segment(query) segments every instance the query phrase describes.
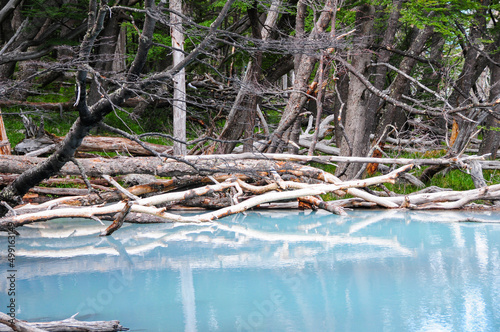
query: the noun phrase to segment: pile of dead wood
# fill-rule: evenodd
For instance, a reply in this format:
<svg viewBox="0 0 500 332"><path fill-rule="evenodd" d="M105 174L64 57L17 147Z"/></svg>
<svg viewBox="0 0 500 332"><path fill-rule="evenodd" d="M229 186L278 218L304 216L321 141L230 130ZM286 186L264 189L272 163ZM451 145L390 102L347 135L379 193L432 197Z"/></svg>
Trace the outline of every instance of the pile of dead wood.
<svg viewBox="0 0 500 332"><path fill-rule="evenodd" d="M64 217L68 218L79 217L114 221L109 227L103 226L102 235L109 235L119 228L123 222L207 222L256 207L294 207L324 209L344 216L346 208L362 207L422 209L457 209L466 207L472 202L478 200L493 202L500 199L500 185L483 186L473 190L459 192L430 187L409 195L398 195L388 190L383 184L413 178L408 172L416 165L438 163L471 169L477 164L487 166L492 164L478 157L427 160L423 159L352 158L331 156L325 157L313 157L279 154L243 154L235 155L188 156L181 160L153 157L84 158L78 161L78 165L67 163L60 172L64 178L46 180L45 184L65 182L86 182L90 187L86 189L53 189L46 187L36 187L33 192L56 194L63 197L47 199L43 203L22 205L11 209L9 214L0 220L0 226L3 230L31 223ZM361 180L342 181L330 173L306 164L311 161L326 163L348 160L354 162L375 162L404 165L386 174ZM17 156L0 157L0 174L19 174L43 161L44 158ZM195 215L188 216L174 212L178 208L194 207L210 209ZM321 195L329 193L336 196L337 200L323 202ZM81 168L91 180L69 178L81 175ZM16 175L1 177L5 184L14 179ZM118 174L117 179L130 185L120 185L114 178ZM347 193L351 198L343 198Z"/></svg>

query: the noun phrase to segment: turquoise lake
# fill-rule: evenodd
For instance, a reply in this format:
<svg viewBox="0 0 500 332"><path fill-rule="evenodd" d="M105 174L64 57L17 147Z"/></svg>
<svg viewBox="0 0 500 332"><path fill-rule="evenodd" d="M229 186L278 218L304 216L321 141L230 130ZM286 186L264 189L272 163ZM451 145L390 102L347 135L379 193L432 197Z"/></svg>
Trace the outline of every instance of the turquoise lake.
<svg viewBox="0 0 500 332"><path fill-rule="evenodd" d="M97 236L105 227L92 220L60 220L36 224L19 229L22 235L16 238L16 288L17 318L35 321L62 320L77 313L80 320L118 320L132 331L500 331L500 224L489 223L500 219L500 213L480 212L349 211L346 218L322 212L301 212L284 210L246 213L203 224L174 224L126 225L106 239ZM5 233L0 235L0 260L4 276L8 270L6 256L7 240ZM3 276L0 280L1 311L6 312L8 281ZM463 222L467 217L489 222Z"/></svg>

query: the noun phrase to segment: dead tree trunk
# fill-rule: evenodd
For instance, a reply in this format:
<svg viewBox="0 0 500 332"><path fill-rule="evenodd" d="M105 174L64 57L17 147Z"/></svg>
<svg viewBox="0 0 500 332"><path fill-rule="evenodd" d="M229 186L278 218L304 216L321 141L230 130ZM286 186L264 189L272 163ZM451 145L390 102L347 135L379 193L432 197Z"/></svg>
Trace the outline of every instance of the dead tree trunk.
<svg viewBox="0 0 500 332"><path fill-rule="evenodd" d="M479 154L484 154L491 153L490 159L494 160L497 156L497 151L500 146L500 120L497 115L500 114L500 106L498 105L492 109L492 113L487 116L485 124L485 128L483 138L479 150ZM490 63L489 67L491 74L491 86L489 98L490 102L497 100L500 96L500 68L497 64ZM500 61L500 53L496 53L491 56L493 60L499 63Z"/></svg>
<svg viewBox="0 0 500 332"><path fill-rule="evenodd" d="M349 78L349 94L346 102L345 115L345 136L341 138L340 153L343 156L366 156L369 146L368 144L370 132L369 130L372 123L366 115L366 109L370 95L365 86L358 78L351 74ZM373 29L375 9L372 5L364 5L359 8L356 14L356 27L355 42L358 46L358 51L352 57L352 65L359 73L364 74L370 62L372 55L365 50L372 41L372 37L368 37ZM344 164L339 166L337 175L341 173L348 179L353 178L357 173L362 165L358 164Z"/></svg>
<svg viewBox="0 0 500 332"><path fill-rule="evenodd" d="M174 141L174 154L177 155L182 156L186 154L186 144L182 143L186 141L186 79L185 70L181 69L173 78L174 88L173 101L172 105L173 109L173 136L183 142ZM182 18L174 13L175 12L182 14L183 13L181 0L170 0L169 6L174 12L171 13L171 30L173 53L173 66L176 66L184 60L184 35L182 23Z"/></svg>
<svg viewBox="0 0 500 332"><path fill-rule="evenodd" d="M454 107L458 107L471 102L477 103L476 96L471 95L471 90L487 64L477 45L482 37L482 31L486 31L486 7L491 1L486 0L484 9L476 14L477 23L471 27L471 32L467 38L467 47L463 50L465 56L460 76L454 86L454 90L450 97L450 104ZM451 142L447 152L446 157L451 157L459 155L464 151L477 127L477 122L481 122L485 119L487 114L481 109L477 108L473 108L465 113L465 117L457 117L453 120L458 132L455 140ZM426 169L420 176L420 180L427 184L432 178L432 177L444 168L440 166L433 166ZM496 50L499 44L500 39L497 39L493 45L492 49Z"/></svg>

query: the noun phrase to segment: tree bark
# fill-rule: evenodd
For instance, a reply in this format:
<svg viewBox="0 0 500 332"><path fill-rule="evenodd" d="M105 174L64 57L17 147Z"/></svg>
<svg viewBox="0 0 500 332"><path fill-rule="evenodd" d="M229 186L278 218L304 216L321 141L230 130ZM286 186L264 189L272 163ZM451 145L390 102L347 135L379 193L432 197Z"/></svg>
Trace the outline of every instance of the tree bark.
<svg viewBox="0 0 500 332"><path fill-rule="evenodd" d="M173 109L173 136L180 141L174 141L174 155L184 156L186 153L186 140L186 83L185 70L184 68L174 75L173 80L174 86L173 101L172 105ZM173 52L173 65L174 67L184 60L184 34L181 17L173 12L170 14L171 26L171 32ZM169 4L170 9L178 13L183 14L182 4L182 0L170 0Z"/></svg>
<svg viewBox="0 0 500 332"><path fill-rule="evenodd" d="M100 37L100 42L95 51L95 56L96 62L93 69L103 77L113 77L115 73L112 73L115 54L116 45L120 31L120 13L116 12L109 18L108 18ZM90 106L99 100L109 85L108 80L103 80L99 77L94 77L90 84L90 89L89 91L88 102Z"/></svg>
<svg viewBox="0 0 500 332"><path fill-rule="evenodd" d="M345 136L342 137L340 147L340 154L343 156L349 156L352 152L352 156L366 156L369 146L369 142L370 128L372 123L366 115L366 109L370 95L363 83L351 73L349 80L349 92L346 103L345 116ZM358 46L357 53L352 56L352 65L361 75L365 75L372 55L365 51L372 41L371 33L374 23L375 8L371 5L362 5L358 10L356 14L356 25L355 42ZM342 172L345 179L351 179L357 174L362 165L358 164L341 164L337 169L337 175Z"/></svg>
<svg viewBox="0 0 500 332"><path fill-rule="evenodd" d="M393 49L397 30L400 26L399 19L401 15L402 0L393 0L392 9L387 20L387 24L383 26L383 32L379 30L379 34L383 35L381 43L382 47L378 52L376 61L379 63L388 63L392 55L386 48ZM385 101L375 94L370 94L365 111L365 116L366 120L364 121L367 125L365 129L367 133L366 134L362 143L361 141L361 146L368 146L370 134L374 133L377 125L377 114ZM373 86L377 89L381 91L385 90L387 78L388 68L385 66L377 66L374 73L372 73L374 77ZM341 136L339 136L338 140L340 143Z"/></svg>
<svg viewBox="0 0 500 332"><path fill-rule="evenodd" d="M3 7L0 11L0 23L2 23L15 8L21 1L22 0L9 0Z"/></svg>
<svg viewBox="0 0 500 332"><path fill-rule="evenodd" d="M500 114L500 105L496 105L492 110L493 114L488 115L485 122L485 127L483 138L479 150L479 154L484 154L491 153L490 158L493 160L497 158L497 152L500 146L500 119L498 119L498 114ZM490 102L500 98L500 66L491 63L489 66L491 74L491 85L489 97ZM495 62L500 62L500 53L498 52L491 55Z"/></svg>
<svg viewBox="0 0 500 332"><path fill-rule="evenodd" d="M393 124L399 132L402 129L407 119L407 115L403 112L403 110L392 104L388 104L386 108L382 113L380 122L377 127L376 136L378 138L382 136L381 143L385 142L385 137L382 137L383 133L389 131L385 130L387 126ZM413 55L418 56L423 50L428 39L432 36L433 30L433 26L427 26L425 29L417 30L417 34L410 47L408 52ZM407 89L409 80L403 75L399 73L389 87L389 96L396 100L401 100L402 95ZM414 57L405 57L399 65L399 69L406 74L410 74L417 61Z"/></svg>
<svg viewBox="0 0 500 332"><path fill-rule="evenodd" d="M472 25L470 34L467 38L467 47L464 61L461 73L454 88L454 90L450 98L450 104L455 107L461 106L471 101L475 101L470 92L473 87L476 83L478 77L483 71L487 64L482 57L478 47L480 40L483 36L483 32L486 31L486 8L490 2L490 0L483 1L484 8L475 15L476 23ZM450 157L459 154L466 146L477 125L474 123L462 118L456 118L458 124L459 130L458 136L453 144L447 153ZM473 109L463 114L470 119L475 120L482 116L482 110ZM499 39L492 45L499 45Z"/></svg>

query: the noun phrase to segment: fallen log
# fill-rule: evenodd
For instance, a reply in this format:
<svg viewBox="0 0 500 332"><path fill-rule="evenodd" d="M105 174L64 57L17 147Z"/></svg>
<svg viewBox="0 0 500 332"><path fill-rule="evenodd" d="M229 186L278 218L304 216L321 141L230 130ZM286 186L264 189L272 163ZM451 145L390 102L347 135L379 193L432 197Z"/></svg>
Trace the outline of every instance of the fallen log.
<svg viewBox="0 0 500 332"><path fill-rule="evenodd" d="M307 176L315 179L324 171L314 168L302 169L303 165L287 161L275 161L267 159L249 159L243 160L234 158L230 155L219 155L208 159L201 156L190 156L191 158L184 158L185 162L174 160L169 158L145 157L138 157L92 158L76 159L84 166L87 176L98 177L104 174L113 176L131 174L150 174L163 177L173 177L189 175L205 175L221 173L226 174L251 174L255 176L266 176L272 168L281 174L297 174L297 176ZM0 173L14 173L19 174L34 167L46 160L46 158L18 156L0 156ZM80 171L74 163L66 163L60 171L59 175L80 175Z"/></svg>
<svg viewBox="0 0 500 332"><path fill-rule="evenodd" d="M0 326L0 332L14 331L31 332L60 331L106 332L121 331L126 331L129 329L122 326L119 321L115 320L109 321L80 321L74 318L77 314L67 319L59 321L43 322L26 322L9 316L1 312L0 313L0 323L5 324Z"/></svg>
<svg viewBox="0 0 500 332"><path fill-rule="evenodd" d="M445 191L434 193L412 195L408 195L403 197L388 197L389 200L402 204L404 197L407 197L411 209L458 209L463 208L466 204L475 200L496 200L500 199L500 184L480 188L464 191Z"/></svg>
<svg viewBox="0 0 500 332"><path fill-rule="evenodd" d="M299 198L299 201L302 201L317 207L338 215L345 216L347 216L347 214L343 208L335 204L334 205L334 201L328 202L326 202L319 198L314 196L305 196Z"/></svg>
<svg viewBox="0 0 500 332"><path fill-rule="evenodd" d="M38 187L31 188L29 192L45 195L67 196L72 196L83 195L87 194L89 190L88 189L74 188L60 188L42 187L36 186Z"/></svg>
<svg viewBox="0 0 500 332"><path fill-rule="evenodd" d="M61 185L85 185L85 183L82 179L76 178L65 177L63 178L53 178L47 179L39 183L48 186ZM13 182L20 174L0 174L0 186L5 186ZM89 179L89 182L93 185L102 186L106 186L107 182L103 179Z"/></svg>
<svg viewBox="0 0 500 332"><path fill-rule="evenodd" d="M81 145L77 150L77 152L87 152L124 153L136 156L153 156L154 154L140 145L139 143L129 139L121 137L95 136L86 136L83 140ZM62 142L64 138L50 134L48 134L40 138L31 138L25 139L18 144L16 146L14 150L19 154L36 154L37 151L41 151L41 153L48 153L53 152L56 148L58 143ZM171 146L143 142L148 148L159 153L172 153L173 149Z"/></svg>
<svg viewBox="0 0 500 332"><path fill-rule="evenodd" d="M301 166L296 162L313 162L330 163L334 162L383 163L403 165L451 165L455 164L464 165L469 161L476 160L480 163L483 169L500 168L500 162L490 161L485 161L482 156L467 156L462 158L420 159L390 158L347 157L333 156L305 156L285 154L259 154L247 153L245 154L187 156L183 158L184 162L168 158L162 159L155 157L142 157L130 158L126 157L106 158L89 158L77 159L84 167L88 176L98 177L103 174L113 175L138 174L151 174L164 177L191 175L223 173L233 173L239 171L243 173L249 172L255 174L261 172L267 173L273 166L279 172L284 172L288 169L297 169ZM12 173L19 174L43 162L46 158L19 156L0 156L0 173ZM61 170L60 175L81 175L78 169L73 163L67 163ZM315 172L322 172L317 168Z"/></svg>

